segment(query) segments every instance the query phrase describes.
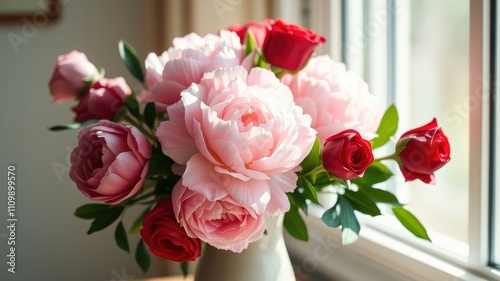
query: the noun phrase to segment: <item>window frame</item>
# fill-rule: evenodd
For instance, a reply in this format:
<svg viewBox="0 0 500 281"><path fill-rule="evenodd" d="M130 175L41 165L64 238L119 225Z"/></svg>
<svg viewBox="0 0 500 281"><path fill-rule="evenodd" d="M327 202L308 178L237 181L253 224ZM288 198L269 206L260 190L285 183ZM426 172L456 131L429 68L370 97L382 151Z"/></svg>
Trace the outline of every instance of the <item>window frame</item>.
<svg viewBox="0 0 500 281"><path fill-rule="evenodd" d="M490 229L492 209L490 198L494 189L494 171L490 155L494 139L490 132L492 124L491 119L494 107L490 107L495 84L496 46L497 31L500 30L496 18L500 11L495 1L481 0L470 0L469 102L477 101L480 106L470 111L470 125L469 216L469 256L464 259L414 240L397 237L372 225L368 222L362 222L363 227L358 241L353 245L341 247L339 230L330 228L324 225L313 212L305 218L310 234L310 241L306 243L299 242L286 235L286 239L290 254L294 259L297 272L312 275L318 273L323 276L345 280L366 280L367 275L371 280L460 280L469 281L500 279L500 270L493 268L489 263L491 256L490 246L492 233ZM319 17L310 17L309 23L311 28L331 38L349 40L348 36L338 33L345 28L332 27L329 20L338 24L345 11L346 0L320 1L307 1L310 8L308 14L315 11L323 11ZM327 47L334 59L345 58L345 51L339 50L339 44L334 42ZM399 92L401 85L391 85L389 80L386 86ZM410 0L389 0L393 3ZM354 0L358 5L363 0ZM355 64L359 66L360 62L355 60ZM323 14L327 10L330 16Z"/></svg>

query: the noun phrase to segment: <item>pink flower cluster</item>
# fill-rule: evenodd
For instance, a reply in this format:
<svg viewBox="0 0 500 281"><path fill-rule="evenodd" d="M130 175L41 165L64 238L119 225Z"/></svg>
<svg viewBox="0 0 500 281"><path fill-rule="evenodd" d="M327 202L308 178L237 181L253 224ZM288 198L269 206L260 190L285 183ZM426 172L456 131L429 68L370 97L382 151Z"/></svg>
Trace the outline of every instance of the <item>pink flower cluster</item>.
<svg viewBox="0 0 500 281"><path fill-rule="evenodd" d="M267 20L261 23L250 22L242 26L235 26L202 37L193 33L173 39L173 46L160 55L150 53L145 60L144 84L148 86L139 96L135 96L123 78L105 79L84 54L76 51L60 56L49 85L55 103L77 99L75 120L82 128L78 135L78 146L72 151L70 176L82 193L91 199L120 207L139 203L149 205L151 209L143 218L142 239L156 256L180 262L193 260L201 255L201 242L207 243L217 248L239 252L264 235L266 218L286 213L292 207L288 196L296 191L302 162L311 154L315 142L319 140L321 153L316 154L314 172L330 174L333 183L360 178L374 161L371 140L377 137L377 130L383 114L382 106L370 93L367 84L347 70L344 64L336 62L327 56L313 56L315 47L324 42L324 38L311 30L279 20ZM398 143L398 154L393 157L400 165L403 174L408 180L419 179L428 183L433 182L433 173L450 160L448 139L434 121L427 125L405 133ZM255 48L249 52L245 45L254 42ZM421 156L419 163L415 162L415 155Z"/></svg>

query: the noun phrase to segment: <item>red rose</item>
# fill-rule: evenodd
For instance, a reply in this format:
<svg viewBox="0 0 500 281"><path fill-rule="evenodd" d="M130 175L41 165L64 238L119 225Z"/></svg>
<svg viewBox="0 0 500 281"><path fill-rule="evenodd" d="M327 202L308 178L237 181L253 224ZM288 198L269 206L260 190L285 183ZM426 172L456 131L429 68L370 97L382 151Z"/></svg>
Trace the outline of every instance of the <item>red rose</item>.
<svg viewBox="0 0 500 281"><path fill-rule="evenodd" d="M159 257L178 262L193 261L201 255L202 249L202 242L198 239L189 237L177 221L174 214L171 197L158 202L154 208L146 214L143 220L143 227L140 232L142 238L152 253Z"/></svg>
<svg viewBox="0 0 500 281"><path fill-rule="evenodd" d="M322 154L323 164L324 168L335 177L346 180L354 179L362 177L366 169L371 165L374 160L371 144L368 140L363 139L357 131L350 129L341 132L326 139Z"/></svg>
<svg viewBox="0 0 500 281"><path fill-rule="evenodd" d="M448 140L434 118L431 122L421 127L408 131L402 135L397 144L400 146L406 144L399 154L400 161L398 161L399 165L404 177L408 181L419 179L426 183L434 184L434 176L433 172L445 165L450 159L450 146Z"/></svg>
<svg viewBox="0 0 500 281"><path fill-rule="evenodd" d="M123 77L119 77L111 79L102 78L92 85L89 90L84 93L80 100L78 105L71 109L76 113L75 121L80 123L92 119L102 119L111 120L114 115L123 104L126 97L131 94L131 90Z"/></svg>
<svg viewBox="0 0 500 281"><path fill-rule="evenodd" d="M251 30L256 40L257 45L259 48L263 46L262 45L265 39L267 31L267 25L268 21L264 22L261 22L249 21L243 25L233 25L226 28L227 30L235 32L239 37L240 39L241 44L244 44L246 36L248 32L248 30Z"/></svg>
<svg viewBox="0 0 500 281"><path fill-rule="evenodd" d="M300 70L311 56L318 45L327 41L324 37L319 35L313 31L298 25L288 24L279 19L275 22L268 24L266 37L262 49L265 58L271 64L290 71L296 71Z"/></svg>

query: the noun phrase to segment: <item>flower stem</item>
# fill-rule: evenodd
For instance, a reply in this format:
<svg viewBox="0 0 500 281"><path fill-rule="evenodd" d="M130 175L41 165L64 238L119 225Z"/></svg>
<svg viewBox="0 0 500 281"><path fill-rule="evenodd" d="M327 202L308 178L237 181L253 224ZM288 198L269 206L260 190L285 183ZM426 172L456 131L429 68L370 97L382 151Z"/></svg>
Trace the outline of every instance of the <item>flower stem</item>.
<svg viewBox="0 0 500 281"><path fill-rule="evenodd" d="M122 120L127 122L131 125L135 127L143 133L151 142L152 143L156 143L156 138L153 131L149 128L145 128L142 123L133 116L127 111L125 116L122 117Z"/></svg>

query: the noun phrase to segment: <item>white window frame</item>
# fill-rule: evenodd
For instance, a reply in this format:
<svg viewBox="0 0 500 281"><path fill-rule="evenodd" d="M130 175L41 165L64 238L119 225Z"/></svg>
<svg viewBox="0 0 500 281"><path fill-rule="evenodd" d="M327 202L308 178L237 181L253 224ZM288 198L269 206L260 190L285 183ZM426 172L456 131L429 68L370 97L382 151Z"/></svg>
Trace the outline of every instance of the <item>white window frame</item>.
<svg viewBox="0 0 500 281"><path fill-rule="evenodd" d="M478 101L479 107L470 111L470 163L469 186L469 254L466 259L458 257L415 240L395 237L363 220L360 238L354 245L342 247L339 230L330 228L318 219L322 210L312 210L310 215L305 218L310 233L310 239L308 243L299 242L288 236L286 241L291 255L294 260L296 271L306 279L318 274L327 278L343 280L441 280L445 281L458 280L470 281L489 280L500 280L500 272L488 266L488 238L489 186L489 167L490 91L491 55L492 25L490 0L470 0L470 58L469 95L470 101ZM326 47L334 59L342 58L339 39L349 40L339 34L338 22L342 15L342 5L349 1L349 5L362 6L363 0L308 0L310 7L308 22L311 28L334 40ZM280 16L280 7L287 7L287 14L297 15L297 9L293 13L290 5L284 5L282 0L276 0L275 16ZM406 77L402 77L403 82L392 85L379 85L381 89L392 87L397 91L404 90ZM353 58L350 63L353 70L360 69L363 63L362 58ZM332 23L324 20L329 20L336 23L332 28ZM299 23L296 17L290 20ZM397 2L410 0L392 0ZM500 14L497 6L496 15ZM498 23L496 30L500 30Z"/></svg>

